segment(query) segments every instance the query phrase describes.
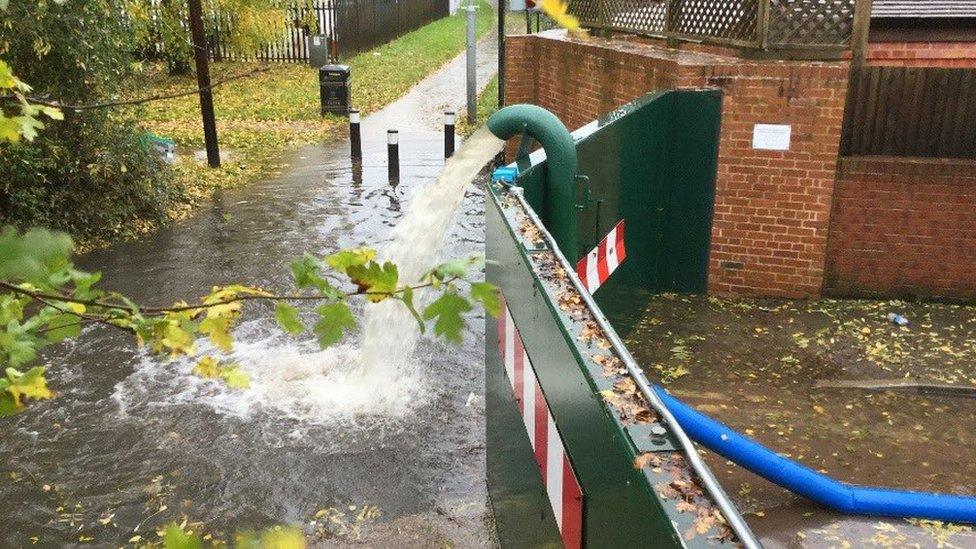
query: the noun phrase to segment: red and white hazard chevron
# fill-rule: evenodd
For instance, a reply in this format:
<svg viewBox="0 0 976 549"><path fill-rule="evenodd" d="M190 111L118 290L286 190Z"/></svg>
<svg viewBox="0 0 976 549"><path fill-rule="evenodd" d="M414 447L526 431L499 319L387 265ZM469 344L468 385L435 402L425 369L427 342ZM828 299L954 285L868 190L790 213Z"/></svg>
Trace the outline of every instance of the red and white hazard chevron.
<svg viewBox="0 0 976 549"><path fill-rule="evenodd" d="M582 519L583 497L581 488L574 472L545 397L537 380L533 366L526 352L507 305L503 303L503 311L498 320L498 332L499 348L510 383L540 470L549 500L565 547L572 549L580 548L582 544Z"/></svg>
<svg viewBox="0 0 976 549"><path fill-rule="evenodd" d="M599 243L596 247L585 256L578 261L576 268L577 274L584 285L591 294L602 285L623 261L627 257L624 242L624 220L621 220Z"/></svg>

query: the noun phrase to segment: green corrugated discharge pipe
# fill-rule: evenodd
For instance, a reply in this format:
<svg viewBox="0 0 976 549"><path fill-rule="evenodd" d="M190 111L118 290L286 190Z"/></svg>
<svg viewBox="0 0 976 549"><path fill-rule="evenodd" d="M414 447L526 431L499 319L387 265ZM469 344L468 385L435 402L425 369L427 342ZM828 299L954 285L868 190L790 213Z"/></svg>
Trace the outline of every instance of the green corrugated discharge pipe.
<svg viewBox="0 0 976 549"><path fill-rule="evenodd" d="M487 122L489 130L500 139L508 139L525 133L537 140L545 151L547 159L545 206L547 214L547 227L559 246L561 252L572 264L578 259L577 246L577 211L575 203L575 181L577 173L577 153L574 140L564 124L551 112L535 105L518 104L505 107L492 115Z"/></svg>

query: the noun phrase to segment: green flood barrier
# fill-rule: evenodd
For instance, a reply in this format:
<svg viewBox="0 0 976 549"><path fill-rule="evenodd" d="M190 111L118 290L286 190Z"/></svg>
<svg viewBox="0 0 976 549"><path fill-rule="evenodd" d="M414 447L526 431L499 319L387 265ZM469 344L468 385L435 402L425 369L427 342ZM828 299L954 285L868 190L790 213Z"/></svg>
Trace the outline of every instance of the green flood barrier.
<svg viewBox="0 0 976 549"><path fill-rule="evenodd" d="M561 147L547 160L547 149L530 153L522 146L514 189L500 180L490 183L486 211L486 279L501 289L505 305L501 317L486 320L486 429L487 483L499 541L503 547L673 547L756 546L750 533L681 430L637 386L647 386L646 378L627 364L634 364L615 333L632 327L652 292L704 292L706 283L722 97L718 90L676 90L649 94L571 133L579 166L568 184L565 166L549 166L566 158ZM620 220L625 220L627 258L590 300L578 294L579 285L567 271ZM522 125L527 140L544 123L546 132L559 132L545 117ZM495 133L504 138L519 133L519 126L509 119ZM551 173L572 190L551 188ZM576 230L575 239L566 237L567 215ZM544 145L555 140L548 133L540 140Z"/></svg>

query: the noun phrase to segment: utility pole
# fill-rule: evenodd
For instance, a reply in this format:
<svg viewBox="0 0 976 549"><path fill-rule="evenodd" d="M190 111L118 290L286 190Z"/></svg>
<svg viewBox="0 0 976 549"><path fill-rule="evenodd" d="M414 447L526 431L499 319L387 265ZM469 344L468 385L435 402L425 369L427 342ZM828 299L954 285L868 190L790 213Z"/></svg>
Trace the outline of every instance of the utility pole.
<svg viewBox="0 0 976 549"><path fill-rule="evenodd" d="M498 86L498 109L502 108L505 104L505 38L507 2L504 0L498 0L497 12L498 30L497 28L498 52L497 70Z"/></svg>
<svg viewBox="0 0 976 549"><path fill-rule="evenodd" d="M851 48L852 52L852 69L859 69L865 66L868 46L871 14L872 10L872 0L856 0L852 26Z"/></svg>
<svg viewBox="0 0 976 549"><path fill-rule="evenodd" d="M189 20L195 57L196 72L208 165L212 168L220 167L220 162L210 77L208 51L203 25L201 0L188 0L189 14Z"/></svg>
<svg viewBox="0 0 976 549"><path fill-rule="evenodd" d="M477 85L476 80L476 11L477 7L474 0L468 0L467 11L467 56L466 60L467 66L467 114L468 122L473 124L477 119L476 106Z"/></svg>

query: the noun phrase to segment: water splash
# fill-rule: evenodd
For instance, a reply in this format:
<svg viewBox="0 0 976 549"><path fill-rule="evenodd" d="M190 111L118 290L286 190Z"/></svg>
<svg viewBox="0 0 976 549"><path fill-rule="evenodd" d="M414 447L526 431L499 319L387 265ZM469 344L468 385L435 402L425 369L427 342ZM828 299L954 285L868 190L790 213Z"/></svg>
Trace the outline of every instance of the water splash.
<svg viewBox="0 0 976 549"><path fill-rule="evenodd" d="M129 405L160 401L160 391L170 391L162 401L174 405L203 401L223 414L247 418L259 410L272 410L287 417L315 425L364 415L398 417L426 401L425 360L414 355L419 335L415 320L400 302L388 301L364 306L360 344L345 343L323 350L312 340L295 342L261 320L242 323L235 332L235 350L225 359L238 363L252 380L249 391L236 391L190 374L195 361L186 358L161 366L157 357L143 356L134 375L117 387L115 397L124 413ZM480 171L505 144L483 128L475 132L445 164L436 181L421 189L412 199L402 220L392 229L391 242L380 251L380 258L398 263L401 283L416 283L435 263L449 226L468 187ZM205 339L198 342L202 355L216 351Z"/></svg>
<svg viewBox="0 0 976 549"><path fill-rule="evenodd" d="M504 142L493 135L485 126L471 135L447 162L434 183L420 191L410 202L405 216L392 231L392 240L380 253L381 259L395 262L399 268L401 283L416 283L433 265L442 246L448 226L464 195L465 190L481 170L504 147ZM395 384L420 379L420 372L413 358L419 332L414 320L402 304L390 301L367 307L361 336L361 358L363 382L376 385Z"/></svg>

